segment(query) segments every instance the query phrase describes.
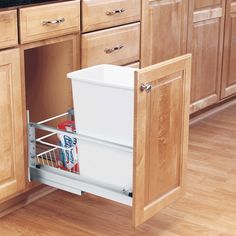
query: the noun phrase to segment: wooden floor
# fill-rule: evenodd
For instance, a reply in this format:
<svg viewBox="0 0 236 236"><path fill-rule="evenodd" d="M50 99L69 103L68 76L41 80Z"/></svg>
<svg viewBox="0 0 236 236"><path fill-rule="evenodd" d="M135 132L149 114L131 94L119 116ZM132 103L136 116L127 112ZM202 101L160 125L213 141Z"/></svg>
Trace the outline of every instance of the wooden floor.
<svg viewBox="0 0 236 236"><path fill-rule="evenodd" d="M192 126L190 132L190 150L187 175L187 192L184 198L173 204L169 207L163 210L157 215L135 230L131 228L130 223L131 212L128 207L112 203L103 199L88 195L81 197L61 191L57 191L30 205L1 219L0 220L0 235L9 236L46 236L103 235L116 236L114 235L159 236L163 235L168 236L193 236L197 235L206 236L223 236L236 235L236 105L223 111Z"/></svg>

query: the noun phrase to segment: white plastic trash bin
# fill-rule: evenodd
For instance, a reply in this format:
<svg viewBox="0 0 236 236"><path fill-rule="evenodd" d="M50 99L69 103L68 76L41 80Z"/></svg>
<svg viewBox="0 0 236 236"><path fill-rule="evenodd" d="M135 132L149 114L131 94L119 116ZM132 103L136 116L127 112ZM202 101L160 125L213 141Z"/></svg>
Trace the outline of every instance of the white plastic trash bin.
<svg viewBox="0 0 236 236"><path fill-rule="evenodd" d="M74 105L76 129L79 134L101 139L131 147L133 146L133 124L134 102L134 72L136 69L127 67L108 65L99 65L76 71L68 74L67 77L72 80L73 99Z"/></svg>
<svg viewBox="0 0 236 236"><path fill-rule="evenodd" d="M110 143L97 140L92 138L80 136L78 144L78 148L79 150L78 155L80 167L80 175L100 183L114 187L120 190L126 189L132 191L133 159L133 149L122 146L110 144Z"/></svg>

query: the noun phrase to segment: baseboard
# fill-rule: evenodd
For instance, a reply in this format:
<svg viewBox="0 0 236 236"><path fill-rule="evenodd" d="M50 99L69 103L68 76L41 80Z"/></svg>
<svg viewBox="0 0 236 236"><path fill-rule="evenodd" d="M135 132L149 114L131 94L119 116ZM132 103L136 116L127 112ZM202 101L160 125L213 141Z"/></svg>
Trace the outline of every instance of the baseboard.
<svg viewBox="0 0 236 236"><path fill-rule="evenodd" d="M229 107L236 105L236 98L234 97L233 99L229 100L225 100L215 106L210 108L209 110L205 110L205 111L190 118L190 126L202 120L219 112Z"/></svg>
<svg viewBox="0 0 236 236"><path fill-rule="evenodd" d="M40 185L26 192L5 202L1 204L0 205L0 218L9 214L17 210L18 209L23 207L45 196L55 191L56 191L56 189L48 186Z"/></svg>

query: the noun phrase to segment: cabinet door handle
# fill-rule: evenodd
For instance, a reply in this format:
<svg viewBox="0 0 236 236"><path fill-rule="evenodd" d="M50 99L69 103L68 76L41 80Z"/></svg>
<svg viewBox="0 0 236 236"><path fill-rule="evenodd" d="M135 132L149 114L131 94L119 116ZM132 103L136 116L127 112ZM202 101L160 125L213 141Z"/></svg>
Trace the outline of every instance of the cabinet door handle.
<svg viewBox="0 0 236 236"><path fill-rule="evenodd" d="M111 10L113 11L107 11L105 14L108 16L112 16L116 14L120 14L126 11L124 10L126 9L120 8L122 9Z"/></svg>
<svg viewBox="0 0 236 236"><path fill-rule="evenodd" d="M116 51L118 51L122 49L123 48L125 47L122 45L117 46L112 48L107 48L103 51L107 54L110 54Z"/></svg>
<svg viewBox="0 0 236 236"><path fill-rule="evenodd" d="M147 93L151 92L152 86L150 84L146 84L142 83L140 87L141 92L146 91Z"/></svg>
<svg viewBox="0 0 236 236"><path fill-rule="evenodd" d="M64 22L65 22L65 18L61 18L53 20L43 21L42 24L43 26L50 25L58 25Z"/></svg>

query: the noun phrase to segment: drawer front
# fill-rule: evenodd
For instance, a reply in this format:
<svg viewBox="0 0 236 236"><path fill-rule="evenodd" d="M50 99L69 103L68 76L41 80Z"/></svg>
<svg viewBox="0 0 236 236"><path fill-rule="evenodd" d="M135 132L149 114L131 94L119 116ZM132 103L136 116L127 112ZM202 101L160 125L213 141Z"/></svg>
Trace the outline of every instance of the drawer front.
<svg viewBox="0 0 236 236"><path fill-rule="evenodd" d="M82 1L82 28L83 32L86 32L94 30L101 29L113 26L115 26L127 23L135 22L140 20L141 10L141 0L87 0Z"/></svg>
<svg viewBox="0 0 236 236"><path fill-rule="evenodd" d="M58 36L75 32L79 31L80 27L80 1L73 1L69 2L65 2L61 3L44 5L20 9L20 31L21 43L24 43L41 40Z"/></svg>
<svg viewBox="0 0 236 236"><path fill-rule="evenodd" d="M129 25L115 28L86 34L82 35L82 66L83 68L99 64L108 64L123 65L131 63L139 60L140 31L140 24L138 23Z"/></svg>
<svg viewBox="0 0 236 236"><path fill-rule="evenodd" d="M4 29L4 34L0 34L0 49L2 48L6 48L12 46L14 46L18 44L17 27L17 11L15 10L11 10L13 11L8 11L0 12L0 29Z"/></svg>

